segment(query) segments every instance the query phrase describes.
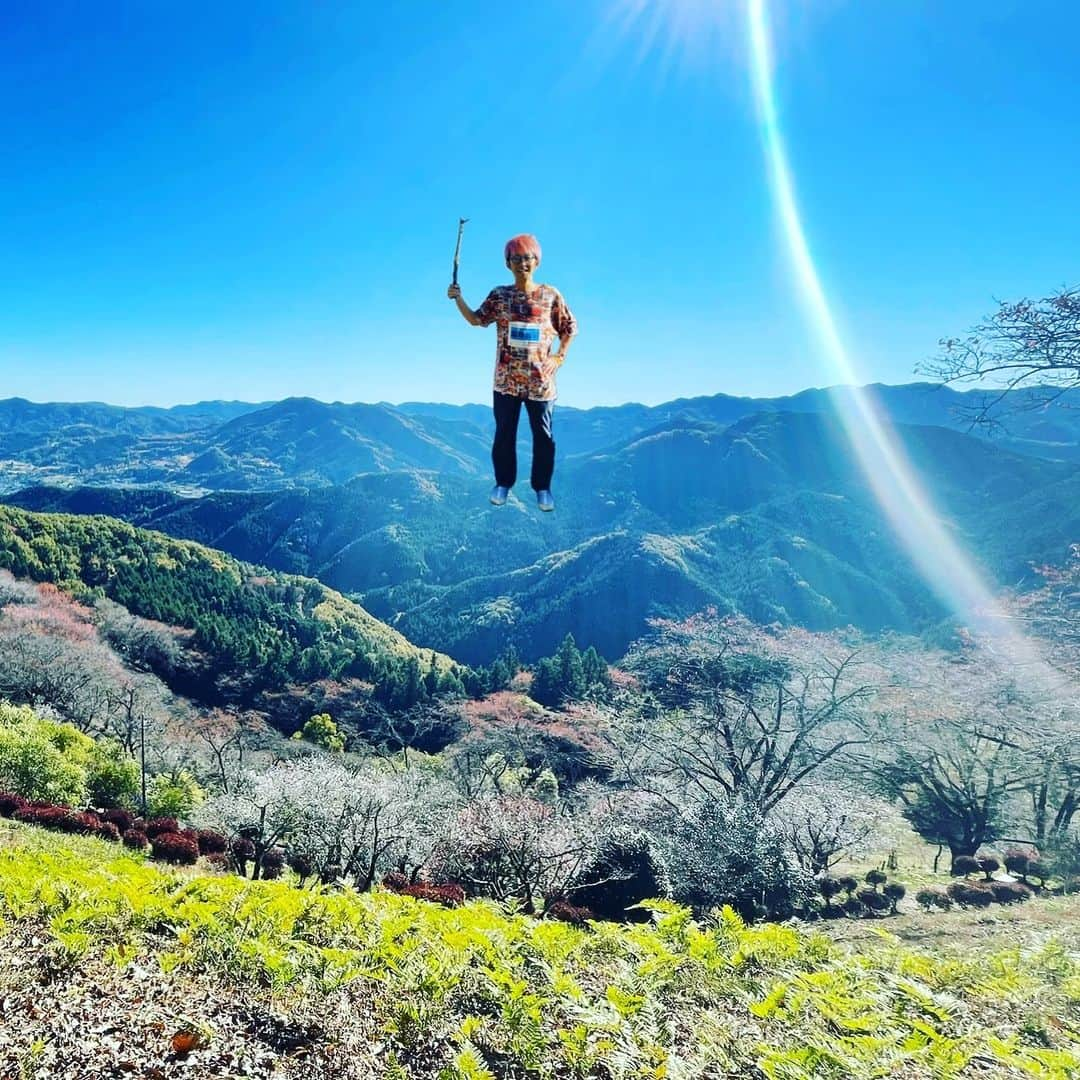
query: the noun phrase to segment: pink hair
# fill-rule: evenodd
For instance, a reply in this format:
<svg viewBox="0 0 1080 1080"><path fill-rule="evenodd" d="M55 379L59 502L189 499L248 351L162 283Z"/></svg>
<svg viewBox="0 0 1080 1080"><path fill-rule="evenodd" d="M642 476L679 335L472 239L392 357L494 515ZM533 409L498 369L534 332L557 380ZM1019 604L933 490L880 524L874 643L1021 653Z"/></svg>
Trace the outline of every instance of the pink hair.
<svg viewBox="0 0 1080 1080"><path fill-rule="evenodd" d="M511 254L524 254L531 253L536 255L538 262L541 258L541 248L538 240L531 234L520 234L507 241L504 250L504 259L509 259Z"/></svg>

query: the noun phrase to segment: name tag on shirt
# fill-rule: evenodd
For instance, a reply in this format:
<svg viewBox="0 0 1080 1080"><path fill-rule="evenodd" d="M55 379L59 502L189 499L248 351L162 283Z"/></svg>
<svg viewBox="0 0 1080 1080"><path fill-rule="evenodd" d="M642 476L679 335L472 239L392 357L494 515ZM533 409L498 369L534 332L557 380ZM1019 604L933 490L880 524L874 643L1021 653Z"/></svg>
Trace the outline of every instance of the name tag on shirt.
<svg viewBox="0 0 1080 1080"><path fill-rule="evenodd" d="M511 347L529 349L539 346L541 342L541 326L537 323L511 321L508 325L507 345Z"/></svg>

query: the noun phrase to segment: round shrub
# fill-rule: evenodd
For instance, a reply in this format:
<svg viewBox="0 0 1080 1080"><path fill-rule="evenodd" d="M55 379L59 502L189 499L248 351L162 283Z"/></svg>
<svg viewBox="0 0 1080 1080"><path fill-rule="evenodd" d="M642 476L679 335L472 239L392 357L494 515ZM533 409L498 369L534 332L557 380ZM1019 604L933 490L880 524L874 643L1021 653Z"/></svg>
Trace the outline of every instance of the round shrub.
<svg viewBox="0 0 1080 1080"><path fill-rule="evenodd" d="M201 855L220 854L227 854L229 850L229 838L216 830L201 829L196 832L196 838L199 849Z"/></svg>
<svg viewBox="0 0 1080 1080"><path fill-rule="evenodd" d="M179 834L180 830L180 826L178 820L173 817L157 817L148 819L144 824L143 830L151 839L160 834L165 833Z"/></svg>
<svg viewBox="0 0 1080 1080"><path fill-rule="evenodd" d="M211 852L205 856L204 860L208 868L215 872L222 873L231 872L233 868L231 859L228 853L218 852Z"/></svg>
<svg viewBox="0 0 1080 1080"><path fill-rule="evenodd" d="M102 821L98 828L98 834L100 838L113 842L119 842L121 838L121 833L118 827L115 823L107 821Z"/></svg>
<svg viewBox="0 0 1080 1080"><path fill-rule="evenodd" d="M831 899L843 891L844 887L838 879L832 876L827 875L818 879L818 890L825 902L827 908Z"/></svg>
<svg viewBox="0 0 1080 1080"><path fill-rule="evenodd" d="M985 881L990 881L993 874L1001 868L1001 863L996 857L990 856L985 856L978 859L979 869L983 872Z"/></svg>
<svg viewBox="0 0 1080 1080"><path fill-rule="evenodd" d="M842 905L842 909L847 917L860 918L866 914L867 909L862 901L859 897L852 895L847 898Z"/></svg>
<svg viewBox="0 0 1080 1080"><path fill-rule="evenodd" d="M197 862L199 854L197 842L189 837L181 835L176 832L161 832L149 838L153 857L156 859L179 865L193 865Z"/></svg>
<svg viewBox="0 0 1080 1080"><path fill-rule="evenodd" d="M28 706L13 706L0 701L0 787L28 799L57 804L78 805L85 801L87 793L87 763L95 742L69 725L39 717Z"/></svg>
<svg viewBox="0 0 1080 1080"><path fill-rule="evenodd" d="M961 904L961 897L969 886L963 882L954 882L947 885L946 892L949 898L955 903Z"/></svg>
<svg viewBox="0 0 1080 1080"><path fill-rule="evenodd" d="M866 882L876 889L887 881L887 874L879 869L871 869L865 876Z"/></svg>
<svg viewBox="0 0 1080 1080"><path fill-rule="evenodd" d="M978 860L973 856L961 855L956 858L952 865L952 874L956 876L966 876L979 872L981 868Z"/></svg>
<svg viewBox="0 0 1080 1080"><path fill-rule="evenodd" d="M103 821L114 824L121 834L126 833L134 824L134 815L128 810L121 808L115 808L106 810L100 814Z"/></svg>
<svg viewBox="0 0 1080 1080"><path fill-rule="evenodd" d="M885 884L882 891L885 898L889 901L890 909L894 915L897 911L897 906L900 900L902 900L906 894L906 888L902 883L893 881Z"/></svg>
<svg viewBox="0 0 1080 1080"><path fill-rule="evenodd" d="M280 878L285 864L285 853L277 848L265 853L261 860L261 874L264 879L269 880Z"/></svg>
<svg viewBox="0 0 1080 1080"><path fill-rule="evenodd" d="M1024 849L1014 848L1006 851L1004 857L1005 866L1009 873L1026 881L1029 864L1033 861L1038 861L1039 857L1038 851L1034 849Z"/></svg>
<svg viewBox="0 0 1080 1080"><path fill-rule="evenodd" d="M98 740L90 751L86 762L87 776L87 798L93 805L106 808L115 808L134 802L139 786L139 771L137 763L126 755L118 743L108 740Z"/></svg>
<svg viewBox="0 0 1080 1080"><path fill-rule="evenodd" d="M1027 867L1026 877L1035 878L1040 887L1045 887L1046 882L1051 875L1050 869L1041 860L1029 860Z"/></svg>
<svg viewBox="0 0 1080 1080"><path fill-rule="evenodd" d="M859 899L869 912L875 914L880 914L888 910L890 906L888 899L874 888L866 888L860 889L857 895Z"/></svg>
<svg viewBox="0 0 1080 1080"><path fill-rule="evenodd" d="M848 893L849 897L853 895L859 884L857 878L851 875L845 875L837 878L838 884Z"/></svg>
<svg viewBox="0 0 1080 1080"><path fill-rule="evenodd" d="M651 842L645 834L626 830L610 838L592 862L575 881L570 891L575 905L590 910L600 919L616 921L647 921L650 913L634 908L643 900L671 896L671 886L664 868L654 854Z"/></svg>
<svg viewBox="0 0 1080 1080"><path fill-rule="evenodd" d="M920 889L915 895L916 901L927 913L934 909L941 910L950 910L952 902L948 894L942 889L932 887Z"/></svg>
<svg viewBox="0 0 1080 1080"><path fill-rule="evenodd" d="M156 817L186 818L205 801L205 793L192 775L185 770L175 777L164 774L159 774L153 777L148 786L147 796L149 813Z"/></svg>
<svg viewBox="0 0 1080 1080"><path fill-rule="evenodd" d="M1004 905L1023 902L1029 899L1032 891L1026 886L1018 882L991 881L990 888L994 900Z"/></svg>
<svg viewBox="0 0 1080 1080"><path fill-rule="evenodd" d="M145 850L149 845L149 840L145 832L139 829L132 828L124 832L122 839L124 846L134 850Z"/></svg>
<svg viewBox="0 0 1080 1080"><path fill-rule="evenodd" d="M756 907L763 905L772 919L785 919L797 913L816 889L812 877L792 858L787 835L776 823L766 818L758 807L744 800L701 799L693 801L684 813L659 812L653 825L655 839L661 851L672 885L672 898L700 912L728 904L746 920L756 917Z"/></svg>
<svg viewBox="0 0 1080 1080"><path fill-rule="evenodd" d="M970 907L978 909L988 908L994 901L994 896L989 888L978 888L974 886L965 886L959 894L959 902L962 907Z"/></svg>

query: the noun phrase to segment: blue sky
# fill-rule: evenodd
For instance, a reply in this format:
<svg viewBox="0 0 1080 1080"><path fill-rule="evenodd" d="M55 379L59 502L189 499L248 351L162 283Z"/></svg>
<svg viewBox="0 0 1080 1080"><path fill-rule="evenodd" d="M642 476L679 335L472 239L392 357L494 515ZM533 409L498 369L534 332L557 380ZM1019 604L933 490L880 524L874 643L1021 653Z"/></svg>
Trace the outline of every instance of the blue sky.
<svg viewBox="0 0 1080 1080"><path fill-rule="evenodd" d="M164 405L210 398L489 401L495 332L468 327L445 296L458 216L467 216L460 281L472 306L507 276L500 253L509 234L535 231L546 253L539 277L561 287L582 329L560 377L560 402L580 407L718 393L771 396L829 383L796 295L768 190L747 66L744 11L740 2L647 5L665 16L658 33L614 2L388 5L373 18L369 5L286 3L169 5L141 2L102 5L6 2L0 15L0 212L5 228L0 274L0 396ZM1080 32L1080 9L1062 2L839 0L773 2L778 92L784 130L810 244L860 373L867 381L908 382L942 336L962 332L1002 300L1044 294L1077 281L1080 82L1073 48ZM684 11L719 15L682 38L666 33Z"/></svg>

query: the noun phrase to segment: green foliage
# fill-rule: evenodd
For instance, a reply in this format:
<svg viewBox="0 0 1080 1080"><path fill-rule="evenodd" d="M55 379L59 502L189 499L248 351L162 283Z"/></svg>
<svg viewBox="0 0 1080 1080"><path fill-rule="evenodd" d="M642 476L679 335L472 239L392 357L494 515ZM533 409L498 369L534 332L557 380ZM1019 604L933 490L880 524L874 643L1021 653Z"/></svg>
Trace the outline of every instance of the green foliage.
<svg viewBox="0 0 1080 1080"><path fill-rule="evenodd" d="M608 685L609 679L607 665L592 646L583 654L577 647L572 634L567 634L554 655L539 660L536 665L529 693L534 700L549 707L560 707L570 701L583 699L590 692Z"/></svg>
<svg viewBox="0 0 1080 1080"><path fill-rule="evenodd" d="M127 755L119 744L111 740L98 740L89 754L86 785L88 802L98 809L129 808L135 806L140 786L139 767L135 760Z"/></svg>
<svg viewBox="0 0 1080 1080"><path fill-rule="evenodd" d="M346 744L345 736L340 732L336 724L327 713L313 715L293 738L305 740L328 751L337 752L343 752Z"/></svg>
<svg viewBox="0 0 1080 1080"><path fill-rule="evenodd" d="M0 788L34 801L48 802L71 806L81 806L86 802L89 767L95 751L94 741L71 726L40 717L29 706L15 706L0 700Z"/></svg>
<svg viewBox="0 0 1080 1080"><path fill-rule="evenodd" d="M199 806L205 801L205 793L193 775L186 770L182 770L177 775L159 774L151 779L147 786L147 815L151 818L172 818L185 819Z"/></svg>

